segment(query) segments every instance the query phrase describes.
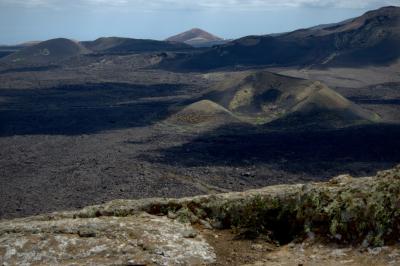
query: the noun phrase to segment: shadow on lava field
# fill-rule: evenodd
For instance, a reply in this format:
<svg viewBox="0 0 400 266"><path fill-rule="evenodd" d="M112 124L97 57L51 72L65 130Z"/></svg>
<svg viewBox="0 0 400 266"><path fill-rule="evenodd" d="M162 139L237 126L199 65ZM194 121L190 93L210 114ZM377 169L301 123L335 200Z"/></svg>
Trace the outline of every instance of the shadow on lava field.
<svg viewBox="0 0 400 266"><path fill-rule="evenodd" d="M274 165L288 172L297 173L301 172L316 177L320 180L337 174L348 173L358 176L373 173L390 165L394 165L400 161L400 125L392 124L374 124L341 129L296 131L273 130L269 128L261 128L246 126L225 126L208 133L202 135L183 145L170 148L161 151L162 155L158 161L167 164L173 164L184 167L211 167L229 165L236 167L242 167L247 165L268 164ZM147 158L151 161L155 159Z"/></svg>
<svg viewBox="0 0 400 266"><path fill-rule="evenodd" d="M4 89L0 90L0 136L49 134L70 135L90 134L106 130L119 129L150 125L168 116L168 106L177 100L170 99L177 95L187 86L180 84L135 85L123 83L100 83L96 84L70 85L46 89L28 89L22 90L12 89L8 90ZM157 99L151 100L156 95ZM167 98L160 100L163 96Z"/></svg>

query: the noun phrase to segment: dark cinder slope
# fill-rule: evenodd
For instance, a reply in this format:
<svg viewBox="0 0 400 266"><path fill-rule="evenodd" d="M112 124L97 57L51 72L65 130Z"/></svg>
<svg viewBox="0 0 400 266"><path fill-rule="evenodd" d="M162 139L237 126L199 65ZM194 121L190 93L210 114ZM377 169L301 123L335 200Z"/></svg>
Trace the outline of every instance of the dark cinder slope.
<svg viewBox="0 0 400 266"><path fill-rule="evenodd" d="M82 42L83 45L90 50L97 53L129 53L142 52L165 51L171 51L186 50L191 48L189 45L181 43L177 43L162 41L140 39L136 39L115 37L104 37L98 39L94 41L90 41Z"/></svg>
<svg viewBox="0 0 400 266"><path fill-rule="evenodd" d="M184 32L174 36L168 38L166 41L174 42L185 43L194 47L210 47L214 45L226 43L223 39L203 30L198 28L194 28L192 29Z"/></svg>
<svg viewBox="0 0 400 266"><path fill-rule="evenodd" d="M311 81L284 76L264 71L260 71L254 73L242 72L223 78L217 86L218 89L209 93L203 97L218 103L245 121L260 123L265 124L273 121L284 120L286 125L292 123L296 125L301 124L308 124L312 123L332 127L346 126L361 123L376 122L380 120L379 116L372 112L363 109L320 82L316 81Z"/></svg>
<svg viewBox="0 0 400 266"><path fill-rule="evenodd" d="M27 42L15 45L0 45L0 58L4 57L11 54L26 48L37 44L41 42L37 41L30 41L32 42Z"/></svg>
<svg viewBox="0 0 400 266"><path fill-rule="evenodd" d="M17 64L46 64L56 62L76 56L90 52L79 43L72 40L67 39L63 38L58 38L42 42L25 48L1 59L0 62L6 63Z"/></svg>
<svg viewBox="0 0 400 266"><path fill-rule="evenodd" d="M218 104L209 100L201 100L186 106L176 113L167 118L165 122L179 126L187 126L192 128L197 125L203 128L203 129L207 129L227 124L240 122L240 120L236 118L234 114L225 108Z"/></svg>
<svg viewBox="0 0 400 266"><path fill-rule="evenodd" d="M312 66L316 67L333 66L353 66L390 64L400 58L400 11L400 7L385 7L367 13L362 16L336 24L324 25L283 34L260 36L248 36L208 50L202 53L191 56L179 62L169 62L174 66L183 69L211 69L224 67L247 66L261 65L266 66Z"/></svg>

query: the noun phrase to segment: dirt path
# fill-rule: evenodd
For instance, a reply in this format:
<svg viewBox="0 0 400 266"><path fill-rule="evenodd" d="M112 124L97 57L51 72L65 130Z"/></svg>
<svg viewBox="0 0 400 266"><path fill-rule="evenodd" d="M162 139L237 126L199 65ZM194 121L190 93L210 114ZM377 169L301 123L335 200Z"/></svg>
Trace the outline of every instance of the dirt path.
<svg viewBox="0 0 400 266"><path fill-rule="evenodd" d="M283 246L278 246L263 239L249 240L237 239L235 234L230 230L214 231L216 230L199 229L201 233L207 241L214 249L217 256L217 261L211 265L217 266L228 265L255 265L286 266L301 265L305 266L324 265L328 266L345 265L351 266L370 265L380 266L393 265L400 265L400 245L378 248L363 248L342 246L331 244L327 244L322 241L314 240L308 240L297 243L293 242Z"/></svg>

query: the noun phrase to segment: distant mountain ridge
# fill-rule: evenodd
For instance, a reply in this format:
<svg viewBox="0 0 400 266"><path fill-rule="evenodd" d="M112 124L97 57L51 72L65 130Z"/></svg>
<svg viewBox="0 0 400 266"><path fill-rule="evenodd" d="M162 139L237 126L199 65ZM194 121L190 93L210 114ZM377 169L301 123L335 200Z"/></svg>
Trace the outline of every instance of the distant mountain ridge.
<svg viewBox="0 0 400 266"><path fill-rule="evenodd" d="M175 43L167 41L162 41L143 39L139 39L116 37L104 37L91 41L81 42L85 47L94 52L101 53L120 53L141 52L164 51L172 51L189 49L192 47L183 43Z"/></svg>
<svg viewBox="0 0 400 266"><path fill-rule="evenodd" d="M40 42L36 44L27 46L27 47L1 59L1 61L8 63L19 64L50 64L54 62L70 58L76 56L91 52L78 42L69 39L63 38L58 38L46 41Z"/></svg>
<svg viewBox="0 0 400 266"><path fill-rule="evenodd" d="M13 47L5 47L3 52L4 56L0 61L2 63L18 65L39 65L57 63L63 60L82 55L95 54L118 54L133 53L156 52L177 51L194 49L185 43L179 43L151 40L114 37L104 37L93 41L88 41L80 42L64 38L58 38L36 43L31 43L19 46L12 50ZM2 51L0 46L0 57Z"/></svg>
<svg viewBox="0 0 400 266"><path fill-rule="evenodd" d="M14 45L0 45L0 58L4 57L21 50L26 48L40 43L40 41L29 41L31 42L26 42Z"/></svg>
<svg viewBox="0 0 400 266"><path fill-rule="evenodd" d="M187 70L208 70L222 68L236 68L261 66L265 67L283 67L290 66L324 68L329 67L357 67L371 65L388 65L400 59L400 7L389 6L370 11L359 17L338 23L317 26L306 29L300 29L292 32L259 36L248 36L230 42L200 29L195 28L162 41L114 37L105 37L92 41L79 42L63 38L54 39L38 43L29 43L15 47L0 47L1 62L9 64L46 64L85 54L111 54L190 51L194 47L210 47L212 48L186 53L182 53L177 56L166 57L160 67L176 68Z"/></svg>
<svg viewBox="0 0 400 266"><path fill-rule="evenodd" d="M359 17L334 24L322 25L306 29L301 29L288 33L258 36L248 36L208 50L177 62L172 63L181 68L203 70L227 67L246 66L316 66L324 67L341 66L385 65L400 59L400 7L391 6L368 12Z"/></svg>
<svg viewBox="0 0 400 266"><path fill-rule="evenodd" d="M225 43L224 39L198 28L194 28L192 29L184 32L168 38L167 37L166 41L174 42L185 43L194 47L210 47L214 45L221 44Z"/></svg>

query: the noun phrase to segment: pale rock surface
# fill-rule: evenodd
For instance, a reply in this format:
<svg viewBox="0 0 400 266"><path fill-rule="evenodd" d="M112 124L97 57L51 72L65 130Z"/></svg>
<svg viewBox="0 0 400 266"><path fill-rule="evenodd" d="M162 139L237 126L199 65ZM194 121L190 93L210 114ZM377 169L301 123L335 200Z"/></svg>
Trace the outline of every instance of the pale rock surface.
<svg viewBox="0 0 400 266"><path fill-rule="evenodd" d="M5 266L10 265L138 265L197 265L214 262L215 258L213 248L208 245L202 237L197 235L190 225L173 221L165 217L161 217L144 214L125 217L111 217L67 219L51 221L35 221L27 223L23 221L2 223L0 231L0 264Z"/></svg>

